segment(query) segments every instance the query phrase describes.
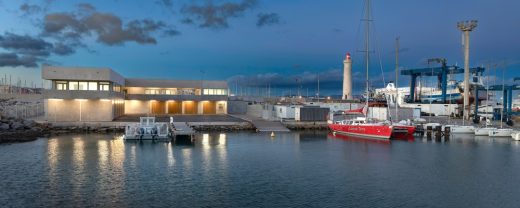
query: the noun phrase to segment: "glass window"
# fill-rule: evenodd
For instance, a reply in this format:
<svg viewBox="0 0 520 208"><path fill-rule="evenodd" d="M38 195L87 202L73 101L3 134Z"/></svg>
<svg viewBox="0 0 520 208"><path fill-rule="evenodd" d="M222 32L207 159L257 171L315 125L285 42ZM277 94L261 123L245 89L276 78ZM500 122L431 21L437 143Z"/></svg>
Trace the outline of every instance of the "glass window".
<svg viewBox="0 0 520 208"><path fill-rule="evenodd" d="M209 91L208 89L204 89L203 92L204 95L208 95Z"/></svg>
<svg viewBox="0 0 520 208"><path fill-rule="evenodd" d="M88 82L79 82L78 86L78 90L88 90Z"/></svg>
<svg viewBox="0 0 520 208"><path fill-rule="evenodd" d="M56 89L59 90L68 90L67 87L67 82L65 81L57 81L56 84Z"/></svg>
<svg viewBox="0 0 520 208"><path fill-rule="evenodd" d="M227 89L223 89L222 91L222 95L227 95Z"/></svg>
<svg viewBox="0 0 520 208"><path fill-rule="evenodd" d="M69 84L69 89L72 90L79 90L78 82L76 82L70 81Z"/></svg>
<svg viewBox="0 0 520 208"><path fill-rule="evenodd" d="M116 92L120 92L121 90L121 86L114 83L113 86L113 91Z"/></svg>
<svg viewBox="0 0 520 208"><path fill-rule="evenodd" d="M98 90L98 86L97 82L89 82L88 85L88 90L94 91Z"/></svg>
<svg viewBox="0 0 520 208"><path fill-rule="evenodd" d="M214 95L215 91L214 93L214 89L209 89L209 95Z"/></svg>
<svg viewBox="0 0 520 208"><path fill-rule="evenodd" d="M102 91L109 91L110 83L108 82L100 82L99 85L99 90Z"/></svg>
<svg viewBox="0 0 520 208"><path fill-rule="evenodd" d="M217 89L216 92L217 95L223 95L223 90L221 89Z"/></svg>

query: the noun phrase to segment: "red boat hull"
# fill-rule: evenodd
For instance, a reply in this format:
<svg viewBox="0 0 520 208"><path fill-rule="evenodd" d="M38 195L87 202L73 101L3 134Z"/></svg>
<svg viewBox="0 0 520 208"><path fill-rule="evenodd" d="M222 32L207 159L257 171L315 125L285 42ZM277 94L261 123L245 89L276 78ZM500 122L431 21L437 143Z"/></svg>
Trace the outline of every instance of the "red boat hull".
<svg viewBox="0 0 520 208"><path fill-rule="evenodd" d="M392 135L391 138L396 139L408 139L413 138L413 134L415 133L415 126L403 125L395 125L393 129Z"/></svg>
<svg viewBox="0 0 520 208"><path fill-rule="evenodd" d="M393 130L393 126L383 125L361 125L339 124L329 124L329 128L331 129L333 133L345 135L365 138L384 139L390 139L392 135Z"/></svg>

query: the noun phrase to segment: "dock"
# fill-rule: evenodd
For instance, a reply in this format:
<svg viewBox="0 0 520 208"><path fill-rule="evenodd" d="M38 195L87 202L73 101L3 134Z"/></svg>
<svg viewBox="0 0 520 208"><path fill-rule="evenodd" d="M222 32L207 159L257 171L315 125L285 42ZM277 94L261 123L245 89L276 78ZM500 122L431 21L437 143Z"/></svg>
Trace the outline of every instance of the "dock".
<svg viewBox="0 0 520 208"><path fill-rule="evenodd" d="M247 115L233 115L231 116L236 117L247 121L254 125L258 132L290 132L290 130L283 125L280 121L271 121L259 118L255 118Z"/></svg>
<svg viewBox="0 0 520 208"><path fill-rule="evenodd" d="M171 132L171 137L174 139L178 138L176 137L179 136L186 136L193 137L194 134L195 136L195 130L191 127L185 122L172 122L174 123L169 123L169 128Z"/></svg>

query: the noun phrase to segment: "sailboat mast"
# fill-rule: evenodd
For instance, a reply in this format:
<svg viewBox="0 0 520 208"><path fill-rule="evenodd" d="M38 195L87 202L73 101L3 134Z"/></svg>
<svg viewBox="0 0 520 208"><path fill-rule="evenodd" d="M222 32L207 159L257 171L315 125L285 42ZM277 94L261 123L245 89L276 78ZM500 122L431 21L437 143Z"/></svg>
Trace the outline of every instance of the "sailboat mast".
<svg viewBox="0 0 520 208"><path fill-rule="evenodd" d="M398 109L398 99L399 95L398 86L398 80L399 64L398 59L399 61L399 49L400 45L399 41L399 37L397 37L396 40L396 62L395 77L396 75L395 83L396 93L394 103L395 103L396 121L397 122L399 122Z"/></svg>
<svg viewBox="0 0 520 208"><path fill-rule="evenodd" d="M369 41L369 33L370 21L371 13L370 15L371 10L370 7L371 3L370 0L366 0L365 2L366 4L366 8L364 20L365 22L365 55L366 75L366 101L367 115L365 116L365 120L368 121L369 100L369 50L369 46L370 48Z"/></svg>

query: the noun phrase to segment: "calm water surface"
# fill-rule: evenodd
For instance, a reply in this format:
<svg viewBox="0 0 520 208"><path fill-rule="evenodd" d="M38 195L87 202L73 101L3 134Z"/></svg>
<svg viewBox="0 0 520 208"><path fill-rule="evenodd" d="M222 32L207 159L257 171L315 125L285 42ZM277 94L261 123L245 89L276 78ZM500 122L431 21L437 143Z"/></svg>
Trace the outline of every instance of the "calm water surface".
<svg viewBox="0 0 520 208"><path fill-rule="evenodd" d="M273 140L268 134L247 133L207 134L197 136L195 143L137 142L126 142L111 135L64 135L22 144L0 145L0 206L5 207L94 207L274 207L520 207L520 143L505 139L473 138L453 138L448 142L438 142L419 139L412 141L373 142L328 136L326 132L294 132L277 135Z"/></svg>

